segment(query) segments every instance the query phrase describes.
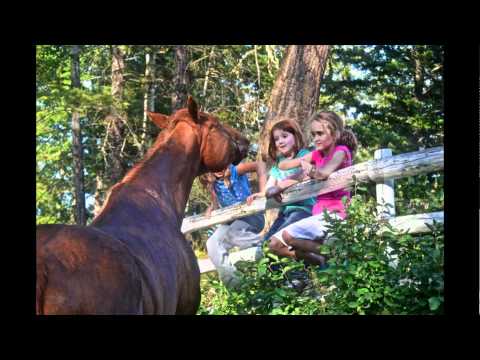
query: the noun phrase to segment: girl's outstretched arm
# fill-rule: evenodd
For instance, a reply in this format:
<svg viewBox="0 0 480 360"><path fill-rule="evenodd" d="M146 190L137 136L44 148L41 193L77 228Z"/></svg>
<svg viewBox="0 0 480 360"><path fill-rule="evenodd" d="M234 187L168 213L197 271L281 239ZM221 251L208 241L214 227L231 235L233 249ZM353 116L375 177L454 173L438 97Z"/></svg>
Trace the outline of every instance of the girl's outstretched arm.
<svg viewBox="0 0 480 360"><path fill-rule="evenodd" d="M311 170L309 175L311 178L323 180L327 179L330 175L332 173L338 169L344 160L346 156L343 151L337 151L333 156L331 160L321 168L317 168L313 167Z"/></svg>
<svg viewBox="0 0 480 360"><path fill-rule="evenodd" d="M267 189L264 195L268 198L274 197L278 202L282 202L282 197L281 193L289 187L298 183L304 180L304 175L302 170L300 170L295 173L289 176L284 179L279 181L275 181L275 183L269 186L269 183L267 183Z"/></svg>
<svg viewBox="0 0 480 360"><path fill-rule="evenodd" d="M311 152L300 158L285 160L279 163L278 167L282 170L286 170L301 166L301 161L305 161L309 163L313 162L312 161L312 154Z"/></svg>
<svg viewBox="0 0 480 360"><path fill-rule="evenodd" d="M263 189L260 191L256 193L251 194L246 200L247 204L251 204L253 200L257 198L266 196L266 191L268 188L276 186L277 182L277 181L274 177L270 176Z"/></svg>
<svg viewBox="0 0 480 360"><path fill-rule="evenodd" d="M218 209L219 207L219 206L216 194L215 193L212 189L208 192L210 193L211 203L207 208L205 212L205 216L208 217L210 217L213 210Z"/></svg>
<svg viewBox="0 0 480 360"><path fill-rule="evenodd" d="M267 177L266 164L262 161L254 161L252 162L247 162L238 164L236 168L238 175L242 175L249 172L257 172L259 191L261 192L265 192L265 186L267 181Z"/></svg>
<svg viewBox="0 0 480 360"><path fill-rule="evenodd" d="M246 200L247 204L251 204L254 199L260 196L264 196L266 187L267 180L267 176L266 165L263 161L256 161L250 162L240 163L237 167L237 171L238 175L242 175L249 172L256 172L258 179L258 184L259 192L251 195Z"/></svg>

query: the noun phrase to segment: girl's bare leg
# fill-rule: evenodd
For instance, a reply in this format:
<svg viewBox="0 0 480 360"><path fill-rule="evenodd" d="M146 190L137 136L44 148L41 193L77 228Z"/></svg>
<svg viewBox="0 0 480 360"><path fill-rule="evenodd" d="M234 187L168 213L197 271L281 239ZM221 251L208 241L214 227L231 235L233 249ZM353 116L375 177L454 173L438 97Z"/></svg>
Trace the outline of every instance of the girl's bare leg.
<svg viewBox="0 0 480 360"><path fill-rule="evenodd" d="M320 265L325 265L325 257L320 254L319 246L324 242L309 240L298 240L290 235L286 230L282 234L283 239L287 245L289 245L295 253L298 259L302 259L311 264Z"/></svg>
<svg viewBox="0 0 480 360"><path fill-rule="evenodd" d="M297 259L296 255L295 250L291 250L286 246L280 240L275 237L271 237L269 244L269 249L275 254L279 256L285 257L289 257L295 259Z"/></svg>
<svg viewBox="0 0 480 360"><path fill-rule="evenodd" d="M326 262L326 260L324 256L316 254L312 252L304 252L298 249L295 250L297 258L297 259L301 259L305 261L306 263L314 265L319 265L324 266Z"/></svg>
<svg viewBox="0 0 480 360"><path fill-rule="evenodd" d="M318 254L320 254L319 246L322 245L323 242L315 240L299 240L291 236L287 231L283 231L282 236L285 243L290 246L296 249L298 249L304 252L312 252Z"/></svg>

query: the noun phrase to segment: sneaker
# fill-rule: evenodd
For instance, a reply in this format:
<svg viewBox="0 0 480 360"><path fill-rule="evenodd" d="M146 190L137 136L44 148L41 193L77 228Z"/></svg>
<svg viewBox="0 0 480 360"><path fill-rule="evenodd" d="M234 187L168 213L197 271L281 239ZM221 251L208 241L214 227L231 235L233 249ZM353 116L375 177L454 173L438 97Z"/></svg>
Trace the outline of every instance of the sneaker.
<svg viewBox="0 0 480 360"><path fill-rule="evenodd" d="M301 271L297 270L299 271L292 271L287 274L288 279L286 285L288 288L292 288L300 292L310 283L309 274L305 271Z"/></svg>

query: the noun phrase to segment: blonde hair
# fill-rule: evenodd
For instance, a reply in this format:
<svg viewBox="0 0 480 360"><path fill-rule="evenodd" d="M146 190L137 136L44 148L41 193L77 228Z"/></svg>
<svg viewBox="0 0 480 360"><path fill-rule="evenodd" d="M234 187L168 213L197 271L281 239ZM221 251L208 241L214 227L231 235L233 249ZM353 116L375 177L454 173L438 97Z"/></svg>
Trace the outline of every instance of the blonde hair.
<svg viewBox="0 0 480 360"><path fill-rule="evenodd" d="M330 111L321 111L316 113L310 117L310 122L316 121L320 122L323 121L327 123L327 127L330 131L331 135L335 138L336 145L343 145L348 147L352 154L352 159L358 147L358 142L354 133L350 129L346 129L344 125L344 121L339 115L334 112ZM337 136L337 131L341 135Z"/></svg>

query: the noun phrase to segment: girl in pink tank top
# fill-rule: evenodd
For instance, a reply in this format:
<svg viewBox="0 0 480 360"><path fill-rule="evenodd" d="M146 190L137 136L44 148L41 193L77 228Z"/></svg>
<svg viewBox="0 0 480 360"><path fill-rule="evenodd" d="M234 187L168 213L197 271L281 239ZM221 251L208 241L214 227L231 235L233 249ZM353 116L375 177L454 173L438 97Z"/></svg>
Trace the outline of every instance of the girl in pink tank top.
<svg viewBox="0 0 480 360"><path fill-rule="evenodd" d="M343 119L335 113L330 111L323 111L311 116L311 132L316 149L303 157L284 161L277 166L283 171L294 167L302 166L305 180L309 178L324 180L328 178L330 174L338 170L352 165L352 159L357 147L357 141L355 135L349 130L344 129ZM276 251L277 255L303 259L314 264L321 264L324 259L318 252L319 239L325 238L325 229L323 215L324 210L344 219L346 215L345 205L341 202L343 197L350 198L350 192L345 189L341 189L317 196L311 217L299 221L290 225L272 236L273 241L279 241L286 246Z"/></svg>

